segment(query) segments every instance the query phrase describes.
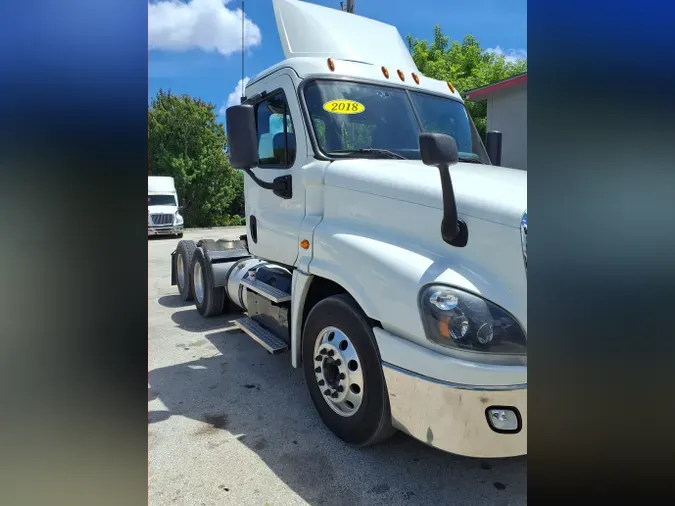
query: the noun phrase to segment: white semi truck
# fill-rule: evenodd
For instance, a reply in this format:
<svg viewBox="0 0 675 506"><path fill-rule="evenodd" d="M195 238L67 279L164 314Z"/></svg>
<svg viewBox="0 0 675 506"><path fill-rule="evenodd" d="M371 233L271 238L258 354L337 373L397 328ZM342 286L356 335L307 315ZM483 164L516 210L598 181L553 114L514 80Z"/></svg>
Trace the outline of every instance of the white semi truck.
<svg viewBox="0 0 675 506"><path fill-rule="evenodd" d="M148 176L148 236L161 235L173 235L181 238L183 234L183 218L180 213L178 197L173 177L165 176Z"/></svg>
<svg viewBox="0 0 675 506"><path fill-rule="evenodd" d="M489 134L486 150L454 85L421 76L396 28L373 20L295 0L274 0L273 5L285 59L249 81L241 104L226 110L231 165L245 172L246 235L239 242L181 241L172 256L172 279L184 300L193 300L204 317L240 312L235 324L270 353L290 352L291 366L302 367L312 401L323 422L344 442L366 446L383 440L398 429L430 445L452 453L476 457L501 457L527 454L527 393L526 172L492 165L499 156L499 133Z"/></svg>

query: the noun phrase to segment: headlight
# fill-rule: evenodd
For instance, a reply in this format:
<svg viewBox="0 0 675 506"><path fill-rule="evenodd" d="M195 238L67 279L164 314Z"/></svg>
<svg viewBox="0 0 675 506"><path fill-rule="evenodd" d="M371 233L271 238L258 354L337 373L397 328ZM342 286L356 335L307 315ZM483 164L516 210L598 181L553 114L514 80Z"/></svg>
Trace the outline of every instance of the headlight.
<svg viewBox="0 0 675 506"><path fill-rule="evenodd" d="M527 211L526 209L521 220L520 228L521 236L521 240L523 256L526 270L527 270L527 255L526 251L527 243Z"/></svg>
<svg viewBox="0 0 675 506"><path fill-rule="evenodd" d="M183 217L178 213L180 212L176 212L175 215L175 224L179 224L183 223Z"/></svg>
<svg viewBox="0 0 675 506"><path fill-rule="evenodd" d="M468 351L507 355L527 355L527 339L525 333L513 316L498 306L476 295L455 288L439 285L433 285L423 289L420 293L420 310L427 338L432 341L445 347Z"/></svg>

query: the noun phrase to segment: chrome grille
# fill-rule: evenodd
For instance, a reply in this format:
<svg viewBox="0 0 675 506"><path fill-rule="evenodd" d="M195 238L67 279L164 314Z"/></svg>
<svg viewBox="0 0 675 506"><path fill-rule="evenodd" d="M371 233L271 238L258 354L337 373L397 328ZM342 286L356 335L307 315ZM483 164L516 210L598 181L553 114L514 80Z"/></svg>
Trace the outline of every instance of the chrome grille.
<svg viewBox="0 0 675 506"><path fill-rule="evenodd" d="M157 226L166 225L173 225L173 214L151 214L152 224Z"/></svg>

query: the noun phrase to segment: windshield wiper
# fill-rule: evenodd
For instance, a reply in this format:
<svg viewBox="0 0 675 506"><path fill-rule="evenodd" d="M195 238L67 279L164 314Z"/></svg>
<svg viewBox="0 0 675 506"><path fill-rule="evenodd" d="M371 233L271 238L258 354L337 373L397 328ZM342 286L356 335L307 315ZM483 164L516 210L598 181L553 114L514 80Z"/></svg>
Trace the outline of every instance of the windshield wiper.
<svg viewBox="0 0 675 506"><path fill-rule="evenodd" d="M406 160L406 158L398 154L391 151L385 149L371 148L361 148L363 149L345 150L337 150L332 153L349 154L370 154L381 155L387 158L398 159Z"/></svg>

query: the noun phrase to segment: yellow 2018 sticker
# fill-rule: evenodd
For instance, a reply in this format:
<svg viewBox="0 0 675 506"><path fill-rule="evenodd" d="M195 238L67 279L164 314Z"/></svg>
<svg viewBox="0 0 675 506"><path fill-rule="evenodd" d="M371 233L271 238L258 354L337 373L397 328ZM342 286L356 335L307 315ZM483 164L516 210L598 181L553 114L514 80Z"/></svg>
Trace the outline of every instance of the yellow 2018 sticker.
<svg viewBox="0 0 675 506"><path fill-rule="evenodd" d="M357 114L361 113L365 110L365 106L358 102L352 100L342 99L338 99L324 103L323 108L327 111L331 113L338 114Z"/></svg>

